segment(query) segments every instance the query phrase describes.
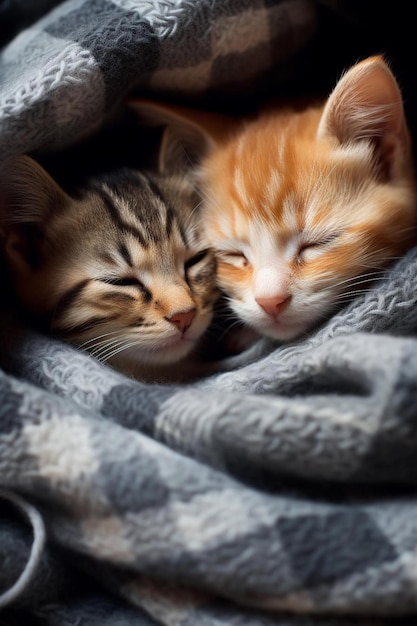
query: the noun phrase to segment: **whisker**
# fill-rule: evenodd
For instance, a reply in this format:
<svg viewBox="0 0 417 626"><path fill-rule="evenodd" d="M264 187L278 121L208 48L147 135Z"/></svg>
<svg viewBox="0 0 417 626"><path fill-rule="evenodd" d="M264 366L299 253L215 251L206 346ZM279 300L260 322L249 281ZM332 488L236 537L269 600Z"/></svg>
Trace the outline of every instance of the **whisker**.
<svg viewBox="0 0 417 626"><path fill-rule="evenodd" d="M118 346L102 355L100 361L105 362L112 358L121 352L122 352L132 347L140 345L140 341L136 340L137 341L132 341L128 343L122 343Z"/></svg>
<svg viewBox="0 0 417 626"><path fill-rule="evenodd" d="M334 300L336 302L340 302L345 300L347 301L354 298L355 296L362 295L363 295L371 290L363 289L364 288L356 290L355 290L343 293L336 296Z"/></svg>
<svg viewBox="0 0 417 626"><path fill-rule="evenodd" d="M95 357L104 362L110 358L112 354L116 354L120 351L122 351L133 345L140 345L140 340L126 337L120 337L119 341L115 341L110 343L106 346L102 346L94 355Z"/></svg>
<svg viewBox="0 0 417 626"><path fill-rule="evenodd" d="M89 352L97 358L101 359L106 357L107 352L117 348L127 342L132 341L138 345L148 336L148 337L153 335L152 331L144 331L140 333L140 337L128 337L123 334L123 331L117 331L119 335L109 340L104 340L98 341L96 345L92 345L88 348Z"/></svg>
<svg viewBox="0 0 417 626"><path fill-rule="evenodd" d="M338 287L342 285L352 286L350 285L364 283L376 280L382 280L386 277L386 272L380 271L382 272L374 272L363 274L358 275L338 282L333 286Z"/></svg>
<svg viewBox="0 0 417 626"><path fill-rule="evenodd" d="M100 360L106 354L108 350L111 350L117 346L121 345L127 340L123 337L119 337L107 342L102 342L94 347L89 349L89 352L96 358Z"/></svg>
<svg viewBox="0 0 417 626"><path fill-rule="evenodd" d="M109 331L106 333L99 335L93 337L87 340L80 344L79 345L80 348L85 349L89 349L89 344L91 344L99 341L116 334L120 333L120 329L112 331Z"/></svg>

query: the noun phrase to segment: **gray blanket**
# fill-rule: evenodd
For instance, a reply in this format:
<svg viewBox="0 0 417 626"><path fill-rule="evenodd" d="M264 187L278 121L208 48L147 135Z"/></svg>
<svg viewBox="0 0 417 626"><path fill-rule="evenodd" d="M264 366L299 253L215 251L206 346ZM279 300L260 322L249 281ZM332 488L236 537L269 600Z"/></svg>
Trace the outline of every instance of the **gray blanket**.
<svg viewBox="0 0 417 626"><path fill-rule="evenodd" d="M186 385L147 385L122 376L81 351L19 325L4 310L1 329L0 384L0 624L10 626L229 626L379 626L417 623L417 252L416 248L388 270L383 279L303 341L281 347L260 341L232 370ZM34 3L0 2L0 16L7 27L1 32L0 81L0 159L19 152L60 150L99 130L131 93L175 97L191 102L234 95L242 98L250 84L253 97L274 80L278 89L289 82L298 61L320 33L321 6L308 0L157 0L68 0L62 3L40 0Z"/></svg>

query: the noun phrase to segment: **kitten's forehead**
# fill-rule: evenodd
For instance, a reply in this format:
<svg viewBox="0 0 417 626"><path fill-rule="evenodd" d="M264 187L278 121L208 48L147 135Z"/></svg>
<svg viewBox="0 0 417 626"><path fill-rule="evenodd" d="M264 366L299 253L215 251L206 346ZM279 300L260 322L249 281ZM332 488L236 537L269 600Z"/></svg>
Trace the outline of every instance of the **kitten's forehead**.
<svg viewBox="0 0 417 626"><path fill-rule="evenodd" d="M167 206L164 202L162 196L156 195L139 186L133 189L129 189L126 193L117 193L103 185L103 190L102 197L107 208L112 214L113 220L118 223L120 227L128 232L130 228L136 229L144 244L148 241L163 241L169 237L173 229L177 223L177 219L171 207Z"/></svg>
<svg viewBox="0 0 417 626"><path fill-rule="evenodd" d="M184 245L193 234L194 226L192 198L190 191L179 179L160 179L155 175L145 175L139 172L127 172L124 178L104 182L95 192L98 196L100 205L107 217L116 225L118 231L136 233L138 240L145 246L150 242L161 244L172 238L177 239Z"/></svg>
<svg viewBox="0 0 417 626"><path fill-rule="evenodd" d="M211 188L206 191L209 197L207 216L213 235L237 239L254 239L248 231L258 232L264 223L277 239L285 239L303 231L313 232L340 230L342 225L344 229L368 218L370 210L376 211L377 207L370 206L369 199L375 192L376 181L372 175L373 159L371 146L364 142L360 145L341 148L309 142L295 142L291 134L282 134L283 145L276 146L269 138L263 150L258 152L259 159L247 158L248 151L244 152L242 138L229 156L230 176L220 172L220 162L214 170L220 182L212 181Z"/></svg>
<svg viewBox="0 0 417 626"><path fill-rule="evenodd" d="M94 269L93 273L99 275L105 268L111 276L122 272L131 274L138 270L142 272L151 272L153 267L164 273L172 272L177 265L181 265L193 254L197 253L201 246L197 221L193 219L191 199L188 189L181 186L181 181L153 178L134 172L126 171L124 175L105 179L91 188L81 204L74 205L76 225L72 234L74 245L78 251L75 256L80 260L81 268L84 264ZM84 211L80 219L80 205Z"/></svg>

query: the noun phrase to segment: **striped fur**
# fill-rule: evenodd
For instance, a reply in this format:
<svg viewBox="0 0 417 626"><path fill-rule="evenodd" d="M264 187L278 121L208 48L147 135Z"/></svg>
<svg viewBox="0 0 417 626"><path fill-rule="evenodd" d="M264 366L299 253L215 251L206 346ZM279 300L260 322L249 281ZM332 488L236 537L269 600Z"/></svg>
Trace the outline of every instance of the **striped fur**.
<svg viewBox="0 0 417 626"><path fill-rule="evenodd" d="M292 340L310 330L332 312L382 276L383 268L415 243L416 197L410 140L405 120L401 93L395 78L382 57L371 57L354 66L343 75L326 101L296 107L282 106L264 110L257 118L238 125L231 120L220 135L213 136L215 147L207 145L199 173L205 207L203 215L207 237L217 255L219 287L228 295L231 308L240 319L260 333L281 340ZM210 131L202 117L202 137ZM191 125L195 134L195 115ZM182 124L187 125L188 121L184 115Z"/></svg>
<svg viewBox="0 0 417 626"><path fill-rule="evenodd" d="M194 192L183 178L121 170L93 182L73 198L66 194L38 164L26 155L11 159L3 171L6 198L2 213L6 256L13 275L17 296L26 309L45 321L54 332L92 352L97 357L128 373L143 365L159 367L183 359L192 351L210 323L218 293L215 283L215 259L201 237Z"/></svg>

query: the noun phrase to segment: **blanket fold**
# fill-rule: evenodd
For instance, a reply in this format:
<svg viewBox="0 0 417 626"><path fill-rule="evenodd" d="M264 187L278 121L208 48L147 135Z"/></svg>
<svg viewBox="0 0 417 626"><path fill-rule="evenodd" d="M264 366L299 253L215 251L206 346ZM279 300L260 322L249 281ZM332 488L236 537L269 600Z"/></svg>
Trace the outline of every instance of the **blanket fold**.
<svg viewBox="0 0 417 626"><path fill-rule="evenodd" d="M2 310L0 336L0 623L9 626L70 626L83 623L93 626L376 626L415 624L417 613L417 263L417 247L389 268L377 283L303 339L284 346L266 340L227 364L226 370L189 384L148 384L125 377L80 350L26 327ZM350 50L332 50L335 58L322 66L321 85L337 80L332 71L365 51L355 36L355 3L332 3L303 0L157 0L44 0L33 13L11 0L0 7L11 29L0 39L0 161L23 151L51 157L103 130L120 111L127 94L149 95L181 102L229 107L248 97L261 100L267 92L299 91L313 80L302 71L327 55L326 41L335 41L334 25L349 34Z"/></svg>

